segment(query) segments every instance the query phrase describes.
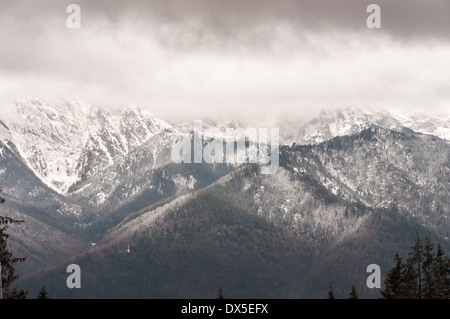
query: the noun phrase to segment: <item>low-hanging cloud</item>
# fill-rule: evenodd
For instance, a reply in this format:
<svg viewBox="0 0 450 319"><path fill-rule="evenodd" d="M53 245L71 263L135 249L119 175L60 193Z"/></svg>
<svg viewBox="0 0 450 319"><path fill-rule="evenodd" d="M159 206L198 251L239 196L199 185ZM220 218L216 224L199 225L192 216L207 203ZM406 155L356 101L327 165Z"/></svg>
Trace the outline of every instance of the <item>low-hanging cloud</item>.
<svg viewBox="0 0 450 319"><path fill-rule="evenodd" d="M0 1L0 86L0 104L15 98L32 95L43 97L73 96L91 103L116 106L126 103L138 103L164 118L235 117L263 117L277 110L285 115L303 117L328 106L357 105L367 107L425 108L436 111L446 110L448 102L449 67L446 61L450 51L450 21L445 14L450 11L450 2L443 0L425 2L412 0L383 1L331 0L302 1L288 0L275 1L261 0L105 1ZM370 31L366 25L366 6L374 1L382 7L382 29ZM65 25L67 4L78 2L82 11L82 29L70 30Z"/></svg>

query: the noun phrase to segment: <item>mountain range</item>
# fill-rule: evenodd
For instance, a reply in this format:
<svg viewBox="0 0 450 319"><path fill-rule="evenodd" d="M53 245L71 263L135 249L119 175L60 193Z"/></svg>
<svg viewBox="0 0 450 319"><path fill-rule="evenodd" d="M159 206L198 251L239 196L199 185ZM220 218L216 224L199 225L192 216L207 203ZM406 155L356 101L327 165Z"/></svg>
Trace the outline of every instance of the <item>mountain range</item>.
<svg viewBox="0 0 450 319"><path fill-rule="evenodd" d="M416 232L448 247L450 204L450 116L409 115L385 111L371 111L354 108L342 108L322 111L318 117L293 129L280 122L280 166L276 174L260 175L258 164L238 164L174 163L171 159L172 133L190 126L160 120L138 106L114 111L67 100L50 103L35 98L18 100L14 105L18 117L0 121L0 177L2 193L6 200L1 209L2 214L24 219L25 223L13 226L10 244L16 255L28 255L28 260L20 265L20 285L35 292L44 284L51 296L65 298L214 298L218 285L222 285L229 296L236 298L325 298L329 284L334 286L337 296L346 298L353 283L361 297L379 297L379 290L365 286L366 266L378 263L384 273L392 266L396 251L406 254ZM67 289L65 268L70 262L80 265L83 276L81 289ZM217 123L207 122L207 128L237 127L239 121Z"/></svg>

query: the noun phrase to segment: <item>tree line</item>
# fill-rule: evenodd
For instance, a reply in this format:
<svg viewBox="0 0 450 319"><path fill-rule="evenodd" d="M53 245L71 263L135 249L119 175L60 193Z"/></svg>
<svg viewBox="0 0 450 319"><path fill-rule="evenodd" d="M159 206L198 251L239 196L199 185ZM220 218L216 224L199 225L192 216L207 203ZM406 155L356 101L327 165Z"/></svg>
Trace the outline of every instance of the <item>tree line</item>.
<svg viewBox="0 0 450 319"><path fill-rule="evenodd" d="M438 243L437 247L426 237L424 242L416 233L413 245L405 263L397 251L395 258L395 265L387 274L384 282L385 286L381 293L383 299L450 299L450 259L446 257L440 244Z"/></svg>
<svg viewBox="0 0 450 319"><path fill-rule="evenodd" d="M7 242L9 235L7 232L9 225L23 223L25 220L19 220L8 217L0 216L0 299L25 299L29 294L28 290L19 289L16 287L12 287L13 282L19 279L15 269L15 264L19 262L24 262L27 257L14 257L12 252L7 247ZM37 299L50 299L43 285L41 291L37 294ZM4 198L0 196L0 204L6 202Z"/></svg>
<svg viewBox="0 0 450 319"><path fill-rule="evenodd" d="M384 289L381 290L381 299L450 299L450 259L445 256L442 246L438 243L435 250L435 245L427 236L423 242L417 233L412 247L405 262L397 251L395 257L395 264L386 275L384 282ZM358 295L356 291L355 285L353 285L349 294L349 299L358 299ZM328 289L327 299L336 299L333 287L330 285Z"/></svg>

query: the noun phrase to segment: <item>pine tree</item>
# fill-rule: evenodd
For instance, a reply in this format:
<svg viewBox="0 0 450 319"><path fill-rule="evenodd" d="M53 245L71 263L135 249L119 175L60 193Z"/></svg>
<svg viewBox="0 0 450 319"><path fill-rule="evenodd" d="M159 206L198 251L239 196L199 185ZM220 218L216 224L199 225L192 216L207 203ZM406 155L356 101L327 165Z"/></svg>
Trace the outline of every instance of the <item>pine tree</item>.
<svg viewBox="0 0 450 319"><path fill-rule="evenodd" d="M411 247L412 251L405 264L402 263L402 258L396 252L396 265L387 273L385 281L385 289L381 291L382 297L386 299L396 299L400 298L413 299L421 298L434 299L441 299L450 298L450 260L445 256L440 244L438 244L436 255L433 254L434 244L426 237L425 244L421 244L420 238L416 235L414 246ZM418 275L423 273L423 277ZM419 290L422 289L422 294Z"/></svg>
<svg viewBox="0 0 450 319"><path fill-rule="evenodd" d="M39 293L38 292L37 299L50 299L44 285L43 285L41 290Z"/></svg>
<svg viewBox="0 0 450 319"><path fill-rule="evenodd" d="M357 294L355 285L353 283L351 291L349 295L350 295L349 299L358 299L358 294Z"/></svg>
<svg viewBox="0 0 450 319"><path fill-rule="evenodd" d="M380 291L384 299L399 299L405 297L404 286L404 278L405 266L402 261L402 258L397 251L395 258L396 263L394 267L389 271L384 282L385 284L385 289Z"/></svg>
<svg viewBox="0 0 450 319"><path fill-rule="evenodd" d="M401 284L402 298L409 299L417 299L419 294L418 293L419 290L418 285L418 275L412 258L408 258L406 262L402 277Z"/></svg>
<svg viewBox="0 0 450 319"><path fill-rule="evenodd" d="M410 254L411 258L410 259L416 270L417 276L418 289L417 294L417 298L422 299L423 297L423 282L422 278L423 270L423 252L424 254L423 244L418 234L416 234L416 236L414 240L414 245L411 247L412 251Z"/></svg>
<svg viewBox="0 0 450 319"><path fill-rule="evenodd" d="M0 287L2 294L3 299L23 299L28 295L28 291L14 289L10 291L10 287L13 282L18 279L18 275L15 272L14 264L17 262L21 262L25 261L26 257L14 258L12 252L7 249L7 241L9 237L9 234L7 234L7 230L10 224L18 224L23 222L23 220L16 220L12 218L0 216L0 264L1 268L0 270L1 276L0 281L1 287ZM0 203L4 203L5 199L0 196Z"/></svg>
<svg viewBox="0 0 450 319"><path fill-rule="evenodd" d="M446 287L444 295L444 298L449 299L450 299L450 258L446 257L445 260L446 279Z"/></svg>
<svg viewBox="0 0 450 319"><path fill-rule="evenodd" d="M218 290L217 294L216 299L227 299L229 298L225 296L223 292L223 289L221 285L220 284Z"/></svg>
<svg viewBox="0 0 450 319"><path fill-rule="evenodd" d="M6 296L4 293L4 299L25 299L29 293L27 292L29 291L19 290L16 287L11 290L13 291L7 291Z"/></svg>
<svg viewBox="0 0 450 319"><path fill-rule="evenodd" d="M330 284L328 291L328 299L335 299L335 296L334 291L331 285Z"/></svg>
<svg viewBox="0 0 450 319"><path fill-rule="evenodd" d="M446 259L443 252L440 244L438 244L437 249L436 256L433 263L432 268L434 287L434 293L432 297L434 299L443 299L449 296L449 288L447 276L449 271L446 268Z"/></svg>
<svg viewBox="0 0 450 319"><path fill-rule="evenodd" d="M428 237L426 237L424 246L423 251L423 272L424 276L423 281L423 297L427 299L432 299L435 295L435 280L433 272L434 256L433 252L434 244L430 241Z"/></svg>

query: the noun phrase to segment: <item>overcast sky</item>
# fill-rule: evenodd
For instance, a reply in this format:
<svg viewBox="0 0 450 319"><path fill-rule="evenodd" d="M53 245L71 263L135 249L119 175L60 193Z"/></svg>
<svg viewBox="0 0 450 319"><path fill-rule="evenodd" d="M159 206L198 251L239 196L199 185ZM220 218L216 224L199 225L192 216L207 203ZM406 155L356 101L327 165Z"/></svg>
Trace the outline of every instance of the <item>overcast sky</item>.
<svg viewBox="0 0 450 319"><path fill-rule="evenodd" d="M444 112L450 108L450 1L446 0L308 0L167 0L153 1L59 0L47 1L0 0L0 100L2 111L7 112L9 103L17 98L34 96L52 100L62 96L70 97L92 104L115 107L137 103L160 117L170 120L189 120L208 117L217 119L236 118L249 121L278 116L300 121L315 115L324 107L355 106L369 108L386 108L435 112ZM368 29L366 8L371 2L381 5L381 29ZM81 29L68 29L66 8L72 2L81 6Z"/></svg>

